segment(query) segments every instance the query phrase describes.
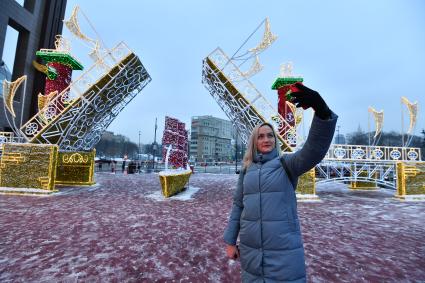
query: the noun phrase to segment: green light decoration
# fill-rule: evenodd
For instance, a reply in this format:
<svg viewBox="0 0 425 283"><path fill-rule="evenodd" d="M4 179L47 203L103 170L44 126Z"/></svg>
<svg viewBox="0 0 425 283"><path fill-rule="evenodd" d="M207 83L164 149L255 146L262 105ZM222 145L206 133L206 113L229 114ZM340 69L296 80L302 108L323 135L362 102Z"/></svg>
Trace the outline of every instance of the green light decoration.
<svg viewBox="0 0 425 283"><path fill-rule="evenodd" d="M47 71L46 76L47 74L48 79L53 80L55 80L56 79L58 75L57 71L54 67L48 66L47 67Z"/></svg>
<svg viewBox="0 0 425 283"><path fill-rule="evenodd" d="M285 77L283 78L281 77L276 79L271 88L274 90L276 90L283 86L288 85L290 85L299 82L303 82L303 78L299 77Z"/></svg>
<svg viewBox="0 0 425 283"><path fill-rule="evenodd" d="M279 77L281 78L277 78L273 84L272 87L273 90L276 90L282 87L287 86L294 84L298 82L303 82L303 78L299 77ZM292 91L290 89L286 92L285 96L287 101L291 101L292 97L291 95Z"/></svg>
<svg viewBox="0 0 425 283"><path fill-rule="evenodd" d="M74 58L68 53L50 51L48 51L41 50L36 52L36 55L42 59L47 62L55 62L63 64L68 66L74 70L83 70L83 65Z"/></svg>

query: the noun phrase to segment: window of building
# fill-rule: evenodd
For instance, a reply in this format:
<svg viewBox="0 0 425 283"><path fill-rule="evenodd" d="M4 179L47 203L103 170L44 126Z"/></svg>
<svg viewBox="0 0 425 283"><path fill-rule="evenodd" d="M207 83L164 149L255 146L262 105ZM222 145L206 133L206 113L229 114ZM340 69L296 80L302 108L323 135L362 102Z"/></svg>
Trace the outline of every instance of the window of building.
<svg viewBox="0 0 425 283"><path fill-rule="evenodd" d="M6 34L3 49L3 55L0 62L0 95L4 94L3 93L3 87L2 87L4 78L9 81L12 81L13 68L15 60L16 53L18 40L19 36L19 32L11 26L7 26Z"/></svg>
<svg viewBox="0 0 425 283"><path fill-rule="evenodd" d="M33 13L34 9L34 6L36 1L19 0L15 0L15 2L19 4L19 5L23 7L28 11L32 13Z"/></svg>

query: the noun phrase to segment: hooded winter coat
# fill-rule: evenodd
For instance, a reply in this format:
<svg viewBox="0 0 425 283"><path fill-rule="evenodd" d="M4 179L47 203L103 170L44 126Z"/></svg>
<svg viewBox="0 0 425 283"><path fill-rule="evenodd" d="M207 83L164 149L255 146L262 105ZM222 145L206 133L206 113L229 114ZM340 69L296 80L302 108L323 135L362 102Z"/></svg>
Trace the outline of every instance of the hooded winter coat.
<svg viewBox="0 0 425 283"><path fill-rule="evenodd" d="M312 168L321 161L329 149L335 129L337 117L333 112L329 120L322 120L315 116L306 142L300 150L294 153L279 156L276 149L266 154L257 154L254 158L253 163L240 174L235 194L228 225L224 234L224 241L230 245L235 245L239 234L240 241L239 246L243 282L306 282L306 275L303 242L297 212L297 204L295 190L298 177ZM286 165L284 169L281 158Z"/></svg>

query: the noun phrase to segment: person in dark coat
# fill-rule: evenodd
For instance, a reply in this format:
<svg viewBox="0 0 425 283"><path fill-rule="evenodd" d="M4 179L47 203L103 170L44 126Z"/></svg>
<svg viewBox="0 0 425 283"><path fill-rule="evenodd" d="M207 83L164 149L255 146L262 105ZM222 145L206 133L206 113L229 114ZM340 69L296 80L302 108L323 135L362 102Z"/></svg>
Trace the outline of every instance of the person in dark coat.
<svg viewBox="0 0 425 283"><path fill-rule="evenodd" d="M224 235L227 256L232 259L240 257L243 282L306 282L306 274L303 242L297 212L297 203L295 191L298 177L311 169L323 159L329 149L335 129L337 117L329 108L318 92L312 90L301 84L296 84L292 94L292 102L298 107L308 108L313 107L315 114L308 137L302 148L298 152L281 155L277 141L276 134L271 124L264 123L254 128L250 138L242 169L234 196L232 209ZM239 235L239 246L235 244Z"/></svg>

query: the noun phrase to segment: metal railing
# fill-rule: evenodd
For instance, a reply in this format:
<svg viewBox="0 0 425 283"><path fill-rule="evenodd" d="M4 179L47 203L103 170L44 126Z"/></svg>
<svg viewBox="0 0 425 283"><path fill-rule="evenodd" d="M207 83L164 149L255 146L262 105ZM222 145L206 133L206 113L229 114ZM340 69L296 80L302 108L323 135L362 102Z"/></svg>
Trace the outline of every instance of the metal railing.
<svg viewBox="0 0 425 283"><path fill-rule="evenodd" d="M379 146L353 145L332 144L329 149L325 159L329 160L352 161L391 161L395 162L400 161L421 161L421 148L405 147Z"/></svg>

